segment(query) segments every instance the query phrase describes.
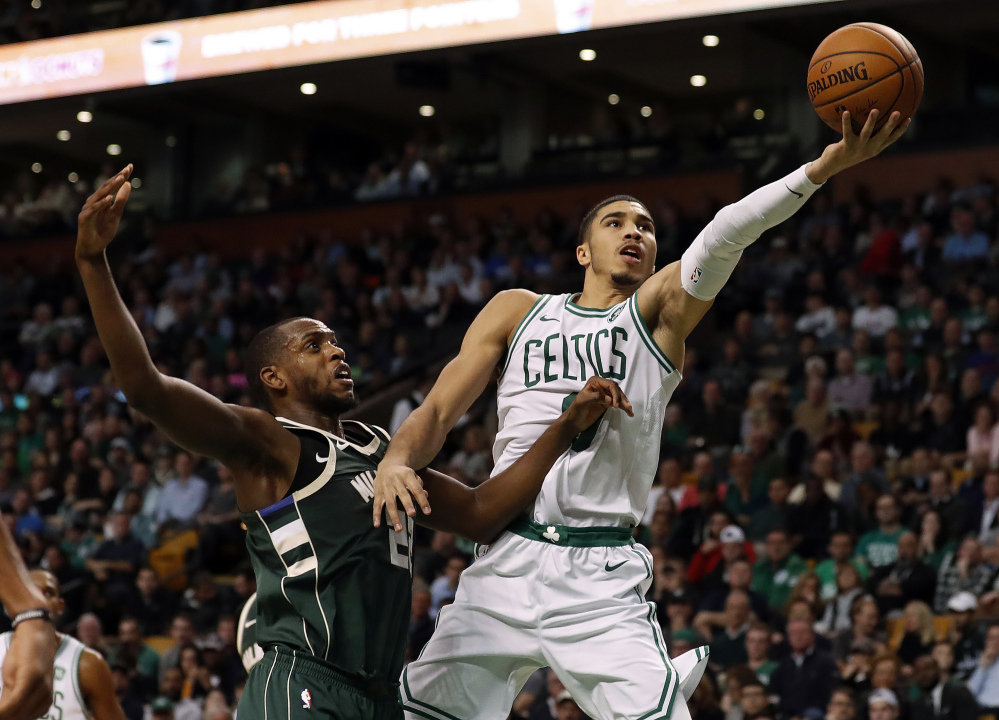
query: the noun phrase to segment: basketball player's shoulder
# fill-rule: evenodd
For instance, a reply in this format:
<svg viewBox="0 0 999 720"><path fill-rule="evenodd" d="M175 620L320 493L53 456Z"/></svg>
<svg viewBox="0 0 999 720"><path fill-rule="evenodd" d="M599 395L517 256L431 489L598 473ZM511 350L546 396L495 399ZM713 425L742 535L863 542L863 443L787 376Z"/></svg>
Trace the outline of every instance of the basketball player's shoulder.
<svg viewBox="0 0 999 720"><path fill-rule="evenodd" d="M485 308L497 319L503 319L513 327L517 325L543 297L535 292L520 288L514 288L498 292Z"/></svg>

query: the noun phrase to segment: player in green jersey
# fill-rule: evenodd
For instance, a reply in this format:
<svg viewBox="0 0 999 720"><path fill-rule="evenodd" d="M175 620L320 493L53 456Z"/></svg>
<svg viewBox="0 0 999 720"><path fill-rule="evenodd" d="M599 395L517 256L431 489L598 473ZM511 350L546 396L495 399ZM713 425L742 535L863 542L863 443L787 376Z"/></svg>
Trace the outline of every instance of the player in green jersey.
<svg viewBox="0 0 999 720"><path fill-rule="evenodd" d="M105 257L130 193L131 164L90 196L79 216L76 258L97 327L116 380L131 406L147 417L172 440L189 451L218 459L232 471L257 582L255 637L265 654L252 669L238 709L239 720L273 720L317 714L342 720L397 720L403 716L397 696L410 612L412 518L377 529L370 524L374 476L390 440L385 430L339 417L357 404L347 363L332 331L317 319L295 318L262 330L247 349L245 367L250 387L265 410L225 404L195 386L160 373L151 360L141 334L118 293ZM563 413L516 464L473 490L433 470L420 473L427 493L436 505L432 516L427 505L415 520L430 528L455 532L482 544L492 541L536 497L547 471L575 438L611 408L632 414L632 408L618 386L609 380L593 377Z"/></svg>

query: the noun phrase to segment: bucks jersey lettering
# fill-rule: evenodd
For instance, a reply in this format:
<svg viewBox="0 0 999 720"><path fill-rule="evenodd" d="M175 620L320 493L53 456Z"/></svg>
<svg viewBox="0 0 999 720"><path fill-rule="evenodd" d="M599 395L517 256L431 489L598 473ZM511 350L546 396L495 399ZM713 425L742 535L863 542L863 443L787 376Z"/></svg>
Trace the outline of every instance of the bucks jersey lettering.
<svg viewBox="0 0 999 720"><path fill-rule="evenodd" d="M79 682L79 670L80 658L86 649L83 643L67 635L58 636L59 642L54 661L53 690L53 703L40 720L86 720L92 716L85 704ZM12 631L0 635L0 665L2 665L13 637ZM0 679L0 690L2 690L2 679Z"/></svg>
<svg viewBox="0 0 999 720"><path fill-rule="evenodd" d="M497 392L499 425L493 452L496 474L503 471L528 450L594 374L617 381L635 409L633 418L619 411L608 411L599 421L582 433L549 472L531 513L536 522L581 526L594 525L636 525L642 516L656 469L665 408L680 379L680 373L656 344L638 309L637 296L608 309L584 308L573 302L573 295L550 296L542 296L517 328L510 345Z"/></svg>
<svg viewBox="0 0 999 720"><path fill-rule="evenodd" d="M241 515L247 527L246 543L258 582L256 600L243 622L250 622L254 611L256 622L243 630L264 650L273 646L308 653L349 673L386 681L397 681L403 664L411 602L411 518L400 534L389 527L372 528L371 513L374 474L390 439L383 429L352 421L343 421L345 438L283 418L277 420L301 440L300 462L288 497L257 512ZM247 642L248 657L243 660L252 662L257 651Z"/></svg>

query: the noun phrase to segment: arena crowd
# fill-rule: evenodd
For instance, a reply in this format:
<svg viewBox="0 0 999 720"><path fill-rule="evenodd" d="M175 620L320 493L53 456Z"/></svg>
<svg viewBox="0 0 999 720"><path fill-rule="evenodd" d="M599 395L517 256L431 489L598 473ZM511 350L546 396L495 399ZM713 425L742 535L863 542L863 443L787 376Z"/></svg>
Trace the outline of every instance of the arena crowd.
<svg viewBox="0 0 999 720"><path fill-rule="evenodd" d="M711 668L689 705L696 720L973 718L999 707L999 493L999 285L995 185L987 180L957 189L943 181L920 195L877 204L860 196L839 207L822 191L801 214L756 243L686 349L682 381L667 410L658 475L636 538L656 559L650 593L671 654L710 644ZM41 270L13 262L0 270L0 505L28 563L53 571L68 605L60 626L107 656L128 718L230 718L245 676L235 643L236 615L255 588L244 552L232 480L225 468L177 450L127 405L109 372L73 268L55 262ZM173 256L138 223L113 246L114 275L159 367L232 403L250 403L239 353L258 329L284 316L313 315L337 330L362 397L401 379L415 380L415 390L397 402L390 431L421 401L435 377L425 369L452 349L475 314L498 289L523 286L551 294L578 290L582 278L573 256L578 219L544 211L525 225L505 210L462 224L442 214L387 234L369 232L356 243L304 236L275 254L249 244L246 257L227 261L209 251ZM414 658L431 634L438 609L453 598L470 546L448 534L419 534L409 652ZM474 485L489 476L496 412L487 394L453 433L436 466ZM580 720L581 713L553 674L538 671L511 710L531 720ZM661 198L647 198L658 222L659 266L676 259L710 215L685 217Z"/></svg>

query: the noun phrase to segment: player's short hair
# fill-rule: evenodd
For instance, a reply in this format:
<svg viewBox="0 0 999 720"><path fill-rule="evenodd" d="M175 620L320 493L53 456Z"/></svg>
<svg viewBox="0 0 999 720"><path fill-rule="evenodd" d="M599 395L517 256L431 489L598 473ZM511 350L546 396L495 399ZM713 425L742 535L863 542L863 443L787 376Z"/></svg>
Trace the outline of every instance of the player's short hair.
<svg viewBox="0 0 999 720"><path fill-rule="evenodd" d="M610 197L603 200L596 205L586 214L581 222L578 235L578 245L582 245L589 240L591 226L598 212L608 205L617 202L631 202L642 206L645 210L647 214L652 215L644 203L632 196L623 194Z"/></svg>
<svg viewBox="0 0 999 720"><path fill-rule="evenodd" d="M270 409L271 403L264 384L260 377L261 370L274 364L276 357L280 352L286 341L287 334L283 327L294 321L302 318L296 317L283 320L261 330L252 340L244 352L243 363L248 386L254 399L264 407Z"/></svg>

